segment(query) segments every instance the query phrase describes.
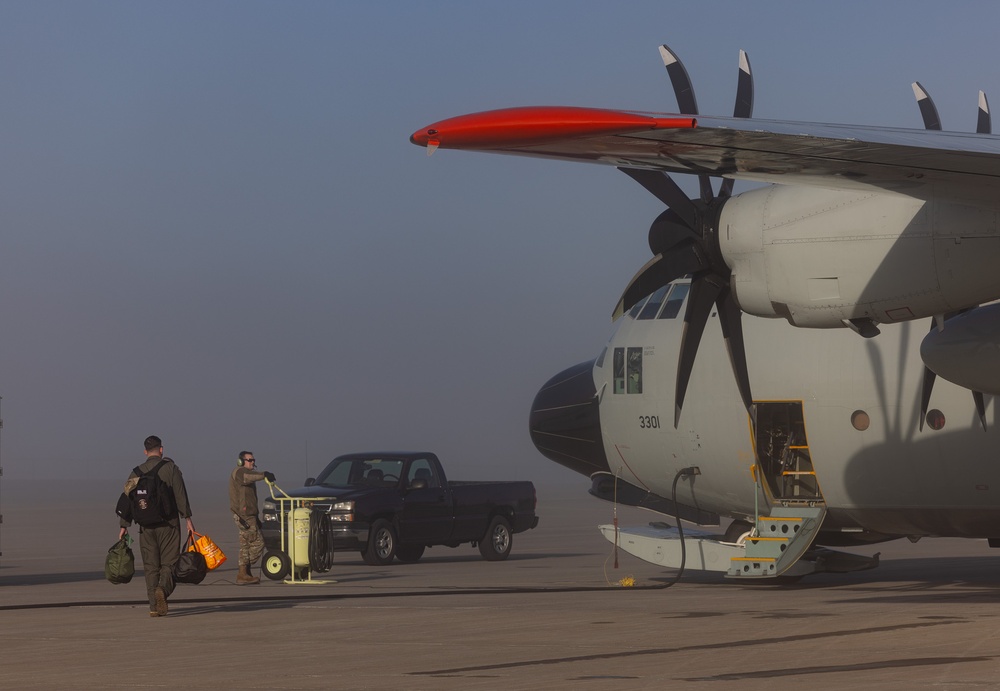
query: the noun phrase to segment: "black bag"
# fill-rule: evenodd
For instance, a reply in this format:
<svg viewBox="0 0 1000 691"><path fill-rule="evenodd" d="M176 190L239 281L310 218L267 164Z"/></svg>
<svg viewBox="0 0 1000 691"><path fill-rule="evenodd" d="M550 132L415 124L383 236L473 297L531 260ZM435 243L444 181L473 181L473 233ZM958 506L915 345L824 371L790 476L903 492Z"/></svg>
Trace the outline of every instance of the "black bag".
<svg viewBox="0 0 1000 691"><path fill-rule="evenodd" d="M113 584L122 584L130 582L135 572L134 561L134 554L130 548L131 538L127 533L108 550L105 567L105 578Z"/></svg>
<svg viewBox="0 0 1000 691"><path fill-rule="evenodd" d="M150 526L163 524L177 516L177 508L172 490L159 476L159 470L168 459L163 459L147 473L141 473L138 466L132 471L138 478L136 486L129 494L128 510L124 509L121 498L115 512L124 520L131 520L142 526Z"/></svg>
<svg viewBox="0 0 1000 691"><path fill-rule="evenodd" d="M131 500L129 496L123 492L120 496L116 506L115 512L117 515L128 523L133 522L131 504Z"/></svg>
<svg viewBox="0 0 1000 691"><path fill-rule="evenodd" d="M196 550L188 551L188 547L193 547L194 539L190 532L184 549L173 568L173 577L176 582L183 583L198 584L204 579L208 571L205 557Z"/></svg>

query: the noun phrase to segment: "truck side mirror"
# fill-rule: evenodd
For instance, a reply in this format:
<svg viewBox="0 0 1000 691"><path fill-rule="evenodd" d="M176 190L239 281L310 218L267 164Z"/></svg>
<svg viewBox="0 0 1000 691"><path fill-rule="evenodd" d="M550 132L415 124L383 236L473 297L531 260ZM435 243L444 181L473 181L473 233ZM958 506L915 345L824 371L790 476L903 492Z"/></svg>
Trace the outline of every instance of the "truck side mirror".
<svg viewBox="0 0 1000 691"><path fill-rule="evenodd" d="M422 479L415 479L410 483L409 488L410 490L423 489L427 488L427 480L420 478Z"/></svg>

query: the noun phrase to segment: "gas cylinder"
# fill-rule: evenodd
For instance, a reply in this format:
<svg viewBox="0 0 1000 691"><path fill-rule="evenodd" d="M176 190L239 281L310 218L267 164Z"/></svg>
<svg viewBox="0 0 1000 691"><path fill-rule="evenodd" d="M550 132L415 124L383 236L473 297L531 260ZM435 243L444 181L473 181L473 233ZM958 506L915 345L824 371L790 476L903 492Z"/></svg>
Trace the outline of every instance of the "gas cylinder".
<svg viewBox="0 0 1000 691"><path fill-rule="evenodd" d="M288 555L293 567L309 566L310 562L309 553L310 509L301 507L291 510L288 514Z"/></svg>

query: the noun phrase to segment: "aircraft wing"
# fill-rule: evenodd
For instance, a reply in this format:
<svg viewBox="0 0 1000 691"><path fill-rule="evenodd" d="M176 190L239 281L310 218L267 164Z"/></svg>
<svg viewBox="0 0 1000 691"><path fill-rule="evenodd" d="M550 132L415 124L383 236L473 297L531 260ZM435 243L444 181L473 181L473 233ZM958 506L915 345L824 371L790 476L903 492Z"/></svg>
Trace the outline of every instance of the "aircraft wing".
<svg viewBox="0 0 1000 691"><path fill-rule="evenodd" d="M438 148L521 155L681 173L703 174L764 182L854 189L877 188L923 199L933 194L967 202L995 202L1000 176L1000 136L940 131L811 123L743 118L707 117L567 107L527 107L474 113L437 122L414 133L410 140L432 152Z"/></svg>

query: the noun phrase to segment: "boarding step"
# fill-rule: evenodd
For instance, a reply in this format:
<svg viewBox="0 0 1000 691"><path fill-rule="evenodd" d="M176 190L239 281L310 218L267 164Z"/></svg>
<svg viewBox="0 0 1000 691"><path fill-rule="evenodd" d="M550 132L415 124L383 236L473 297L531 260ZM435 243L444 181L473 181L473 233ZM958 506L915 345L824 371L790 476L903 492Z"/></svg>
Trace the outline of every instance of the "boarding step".
<svg viewBox="0 0 1000 691"><path fill-rule="evenodd" d="M788 572L809 549L818 533L826 513L825 504L801 504L774 507L770 515L758 517L757 530L745 538L745 554L731 559L727 577L748 579L773 578Z"/></svg>

